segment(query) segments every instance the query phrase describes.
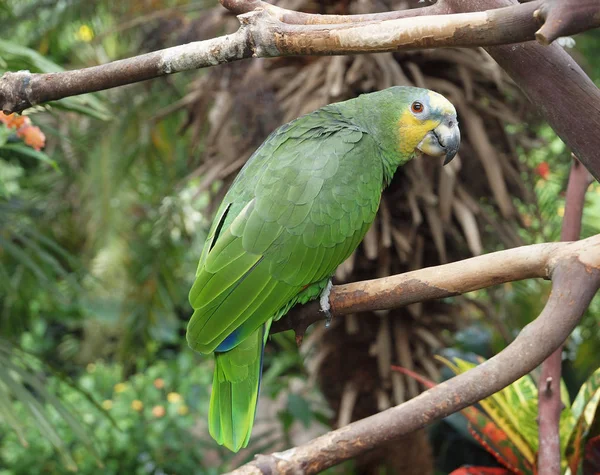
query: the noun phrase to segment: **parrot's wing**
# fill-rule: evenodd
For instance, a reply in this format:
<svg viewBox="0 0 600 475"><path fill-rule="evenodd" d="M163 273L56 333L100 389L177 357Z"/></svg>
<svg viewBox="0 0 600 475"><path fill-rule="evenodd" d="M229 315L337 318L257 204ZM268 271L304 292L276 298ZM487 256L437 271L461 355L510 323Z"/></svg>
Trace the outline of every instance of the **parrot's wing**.
<svg viewBox="0 0 600 475"><path fill-rule="evenodd" d="M289 306L303 289L330 276L339 264L349 256L358 245L375 216L379 204L382 182L382 162L373 139L363 131L345 126L326 129L303 118L277 130L254 155L240 174L226 196L217 216L212 235L207 242L189 298L195 311L188 325L187 338L191 347L199 352L225 351L234 347L268 320Z"/></svg>

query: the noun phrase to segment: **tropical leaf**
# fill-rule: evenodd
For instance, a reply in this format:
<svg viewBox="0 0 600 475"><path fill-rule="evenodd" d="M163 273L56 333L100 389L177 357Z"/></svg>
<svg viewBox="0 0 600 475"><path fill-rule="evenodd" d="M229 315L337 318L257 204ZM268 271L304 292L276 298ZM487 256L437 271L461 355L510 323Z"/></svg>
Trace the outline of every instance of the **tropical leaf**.
<svg viewBox="0 0 600 475"><path fill-rule="evenodd" d="M501 473L530 474L534 474L534 464L530 463L523 455L518 448L503 430L482 411L473 405L460 411L461 414L467 419L469 432L482 447L490 453L503 465L510 471ZM412 371L402 367L392 366L392 369L407 375L418 381L425 386L429 388L434 387L435 383ZM460 372L459 367L447 360L447 364L454 372Z"/></svg>
<svg viewBox="0 0 600 475"><path fill-rule="evenodd" d="M505 388L501 392L501 398L504 398L506 407L510 408L510 412L514 419L515 427L531 448L535 454L538 448L538 424L535 422L538 414L538 393L537 388L532 378L528 374Z"/></svg>
<svg viewBox="0 0 600 475"><path fill-rule="evenodd" d="M537 410L537 402L535 408L535 415L530 421L518 416L518 411L524 407L524 399L527 392L531 392L531 384L522 381L515 384L520 385L520 389L510 389L506 388L479 402L482 407L488 415L514 445L532 467L535 463L535 453L537 449L537 442L534 448L522 434L521 424L527 426L535 424L535 433L537 437L537 426L536 422ZM452 362L442 357L435 357L457 374L464 373L477 365L455 357ZM518 407L511 407L508 397L518 402ZM533 387L535 396L532 400L537 401L537 392L534 384ZM526 412L531 414L531 408L527 407ZM532 428L527 428L527 433L533 432ZM521 380L530 377L525 375Z"/></svg>
<svg viewBox="0 0 600 475"><path fill-rule="evenodd" d="M518 447L501 428L497 425L481 411L469 411L469 415L465 414L469 421L469 429L474 438L478 441L480 445L495 457L511 473L523 475L533 475L535 472L535 465L526 459Z"/></svg>
<svg viewBox="0 0 600 475"><path fill-rule="evenodd" d="M560 428L564 431L564 436L568 440L565 454L568 459L568 463L572 473L577 473L577 468L580 464L587 436L590 428L594 420L600 399L600 367L590 377L580 389L571 407L571 411L572 417L565 421L564 426Z"/></svg>
<svg viewBox="0 0 600 475"><path fill-rule="evenodd" d="M507 470L502 468L484 467L471 466L469 467L462 467L451 472L449 475L509 475L512 473Z"/></svg>

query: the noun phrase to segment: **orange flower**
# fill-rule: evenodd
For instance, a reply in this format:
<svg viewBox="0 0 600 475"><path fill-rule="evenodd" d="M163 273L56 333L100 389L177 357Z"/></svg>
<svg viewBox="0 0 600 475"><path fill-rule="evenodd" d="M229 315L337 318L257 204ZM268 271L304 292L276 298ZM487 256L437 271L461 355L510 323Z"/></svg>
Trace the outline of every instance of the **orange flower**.
<svg viewBox="0 0 600 475"><path fill-rule="evenodd" d="M156 405L158 406L154 406L152 410L152 413L154 417L159 418L163 417L166 413L166 411L164 407L160 405Z"/></svg>
<svg viewBox="0 0 600 475"><path fill-rule="evenodd" d="M161 378L156 378L153 383L153 386L154 384L155 388L160 389L164 388L165 384L163 379Z"/></svg>
<svg viewBox="0 0 600 475"><path fill-rule="evenodd" d="M4 123L8 128L18 129L22 127L27 126L31 124L29 117L25 116L19 116L14 113L7 115L0 111L0 122Z"/></svg>
<svg viewBox="0 0 600 475"><path fill-rule="evenodd" d="M38 126L27 125L18 129L17 136L23 138L26 145L28 145L38 151L40 151L45 145L46 137Z"/></svg>

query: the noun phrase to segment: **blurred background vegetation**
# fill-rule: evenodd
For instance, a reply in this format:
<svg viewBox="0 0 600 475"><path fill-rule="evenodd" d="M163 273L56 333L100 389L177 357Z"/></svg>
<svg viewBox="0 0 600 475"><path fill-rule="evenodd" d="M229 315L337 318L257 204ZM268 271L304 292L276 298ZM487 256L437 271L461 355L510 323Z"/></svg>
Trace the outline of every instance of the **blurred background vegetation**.
<svg viewBox="0 0 600 475"><path fill-rule="evenodd" d="M251 458L255 452L285 448L414 396L421 390L415 381L389 369L393 362L440 381L441 370L433 355L445 349L488 357L502 349L542 309L549 287L544 281L518 282L456 298L383 313L338 319L329 331L316 325L299 352L291 334L277 334L267 348L261 401L251 447L235 456L216 446L207 435L206 418L213 362L188 350L183 333L190 313L187 298L212 212L233 176L268 133L281 123L325 104L391 85L416 84L439 90L456 103L465 136L460 158L447 170L417 161L401 171L386 192L379 218L360 249L337 271L338 282L377 277L517 245L558 240L570 160L569 151L498 67L482 50L447 50L332 58L287 58L246 62L172 76L91 95L70 98L26 111L26 118L0 116L0 474L62 473L77 469L81 473L220 473ZM236 19L213 1L152 0L86 1L9 0L0 3L0 71L25 69L43 73L89 66L236 30ZM391 473L446 473L464 463L494 463L456 423L441 422L426 432L414 434L358 461L332 471L339 473L376 473L384 464ZM572 396L600 363L600 299L596 299L564 350L565 381ZM354 13L404 7L408 2L316 1L280 1L280 5L318 13ZM578 36L570 52L600 85L600 36L597 31ZM588 192L582 237L600 232L600 185L593 183Z"/></svg>

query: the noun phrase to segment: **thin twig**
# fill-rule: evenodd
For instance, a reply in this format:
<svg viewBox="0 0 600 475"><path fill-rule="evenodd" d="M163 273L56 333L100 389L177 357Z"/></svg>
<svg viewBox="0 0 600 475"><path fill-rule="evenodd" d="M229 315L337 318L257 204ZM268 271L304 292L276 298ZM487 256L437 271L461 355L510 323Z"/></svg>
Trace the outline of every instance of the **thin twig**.
<svg viewBox="0 0 600 475"><path fill-rule="evenodd" d="M562 406L560 390L562 355L562 344L543 362L538 388L539 401L538 408L538 418L539 446L537 467L539 475L561 475L561 458L559 425ZM586 191L591 182L589 173L574 156L567 188L564 218L561 233L561 241L573 241L579 239Z"/></svg>

